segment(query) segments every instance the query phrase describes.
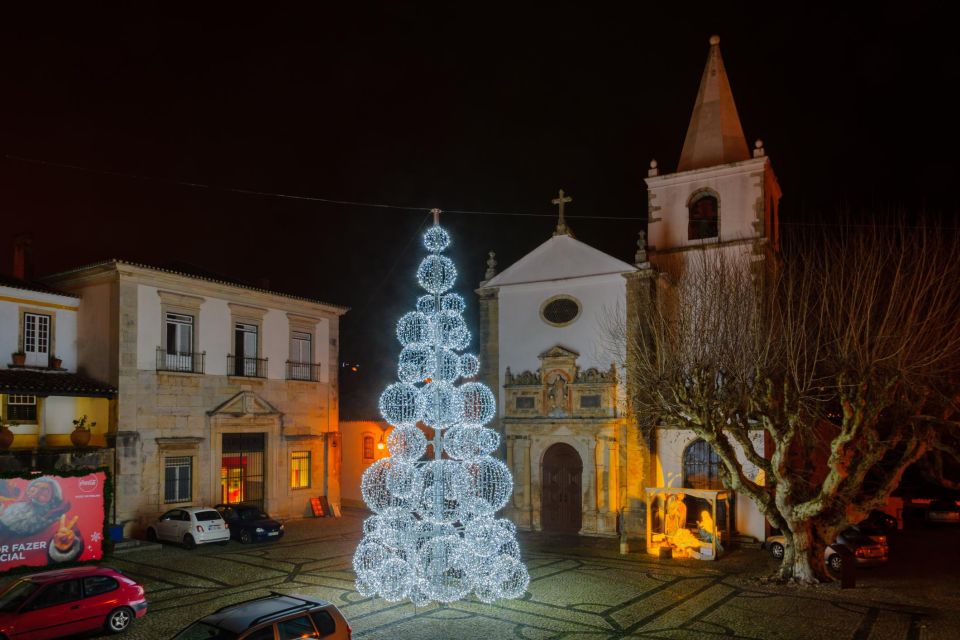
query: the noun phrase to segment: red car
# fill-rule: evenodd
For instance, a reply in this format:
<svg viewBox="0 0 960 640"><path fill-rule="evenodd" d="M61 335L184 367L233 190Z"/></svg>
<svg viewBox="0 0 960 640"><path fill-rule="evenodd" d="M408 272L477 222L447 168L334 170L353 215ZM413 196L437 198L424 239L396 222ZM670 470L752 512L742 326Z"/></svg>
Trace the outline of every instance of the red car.
<svg viewBox="0 0 960 640"><path fill-rule="evenodd" d="M145 616L147 605L143 587L116 570L107 567L83 566L43 572L25 576L11 583L0 595L0 640L47 640L101 629L111 633L125 632L135 618Z"/></svg>

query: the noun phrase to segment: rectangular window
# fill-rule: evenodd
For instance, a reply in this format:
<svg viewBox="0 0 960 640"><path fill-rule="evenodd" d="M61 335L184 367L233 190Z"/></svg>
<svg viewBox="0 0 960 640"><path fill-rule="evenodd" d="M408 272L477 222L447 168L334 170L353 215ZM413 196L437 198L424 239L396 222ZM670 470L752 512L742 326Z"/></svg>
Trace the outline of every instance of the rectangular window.
<svg viewBox="0 0 960 640"><path fill-rule="evenodd" d="M305 488L309 488L311 485L310 471L311 467L311 452L307 451L296 451L291 453L290 463L291 471L291 476L290 487L296 489Z"/></svg>
<svg viewBox="0 0 960 640"><path fill-rule="evenodd" d="M601 395L584 395L580 397L580 404L581 408L601 408Z"/></svg>
<svg viewBox="0 0 960 640"><path fill-rule="evenodd" d="M531 396L517 396L516 399L515 405L517 409L531 409L535 408L535 398Z"/></svg>
<svg viewBox="0 0 960 640"><path fill-rule="evenodd" d="M30 366L45 367L49 366L50 356L50 340L51 316L32 313L24 313L23 320L23 350L26 356L25 363Z"/></svg>
<svg viewBox="0 0 960 640"><path fill-rule="evenodd" d="M36 396L30 395L11 394L7 396L6 419L12 421L30 423L37 423L37 401Z"/></svg>
<svg viewBox="0 0 960 640"><path fill-rule="evenodd" d="M312 380L312 338L310 333L295 331L291 332L290 351L290 378L298 380Z"/></svg>
<svg viewBox="0 0 960 640"><path fill-rule="evenodd" d="M258 326L239 322L235 324L235 351L236 365L234 374L242 376L258 376L257 364L258 350Z"/></svg>
<svg viewBox="0 0 960 640"><path fill-rule="evenodd" d="M190 372L194 370L193 361L194 317L189 315L177 313L165 313L165 335L166 339L165 360L166 370Z"/></svg>
<svg viewBox="0 0 960 640"><path fill-rule="evenodd" d="M373 436L367 435L363 437L363 460L374 460L374 440Z"/></svg>
<svg viewBox="0 0 960 640"><path fill-rule="evenodd" d="M164 491L164 502L173 503L188 502L192 500L192 456L178 456L176 457L166 457L165 462Z"/></svg>

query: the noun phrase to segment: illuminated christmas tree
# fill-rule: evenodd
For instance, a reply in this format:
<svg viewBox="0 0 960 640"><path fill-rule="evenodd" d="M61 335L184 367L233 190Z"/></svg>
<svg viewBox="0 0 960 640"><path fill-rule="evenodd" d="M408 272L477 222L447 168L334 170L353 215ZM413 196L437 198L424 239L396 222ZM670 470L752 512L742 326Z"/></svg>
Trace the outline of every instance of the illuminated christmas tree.
<svg viewBox="0 0 960 640"><path fill-rule="evenodd" d="M489 455L499 447L499 433L484 426L495 417L495 395L481 382L457 382L475 377L480 369L477 357L463 352L471 337L463 317L465 299L451 291L457 275L454 262L440 253L450 245L450 235L438 224L436 211L433 225L424 235L424 244L430 252L417 269L417 281L427 293L416 300L416 308L398 320L397 336L402 347L398 364L398 382L387 387L380 397L380 413L394 428L387 439L391 456L375 462L364 473L361 487L363 498L375 515L365 520L363 538L353 557L358 593L396 602L406 599L419 606L434 602L451 602L473 595L483 602L522 597L529 583L528 571L521 561L514 523L494 516L512 496L512 477L505 464ZM417 423L424 423L434 433L431 442ZM426 456L428 444L433 445L430 457Z"/></svg>

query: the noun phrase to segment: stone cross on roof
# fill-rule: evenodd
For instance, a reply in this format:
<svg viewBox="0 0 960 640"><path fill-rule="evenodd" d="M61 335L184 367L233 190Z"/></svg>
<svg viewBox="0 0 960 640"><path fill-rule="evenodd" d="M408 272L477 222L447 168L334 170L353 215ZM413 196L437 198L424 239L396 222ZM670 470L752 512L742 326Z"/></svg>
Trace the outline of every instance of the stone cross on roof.
<svg viewBox="0 0 960 640"><path fill-rule="evenodd" d="M564 190L560 188L558 197L551 200L552 204L559 206L559 216L557 225L553 235L572 235L571 231L565 222L564 214L565 204L572 202L572 197L566 196Z"/></svg>

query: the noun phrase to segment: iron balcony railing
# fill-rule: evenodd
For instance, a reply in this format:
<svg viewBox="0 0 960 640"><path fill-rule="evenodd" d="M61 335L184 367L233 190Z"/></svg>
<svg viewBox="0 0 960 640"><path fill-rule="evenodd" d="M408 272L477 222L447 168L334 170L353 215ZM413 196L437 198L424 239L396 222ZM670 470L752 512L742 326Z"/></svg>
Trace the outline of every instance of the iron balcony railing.
<svg viewBox="0 0 960 640"><path fill-rule="evenodd" d="M315 381L320 381L320 365L313 363L306 363L286 361L286 378L289 380Z"/></svg>
<svg viewBox="0 0 960 640"><path fill-rule="evenodd" d="M162 347L157 347L156 371L163 371L193 373L204 374L205 352L196 353L186 352L169 352Z"/></svg>
<svg viewBox="0 0 960 640"><path fill-rule="evenodd" d="M238 357L233 355L227 355L227 371L228 375L247 377L263 378L267 378L267 358Z"/></svg>

